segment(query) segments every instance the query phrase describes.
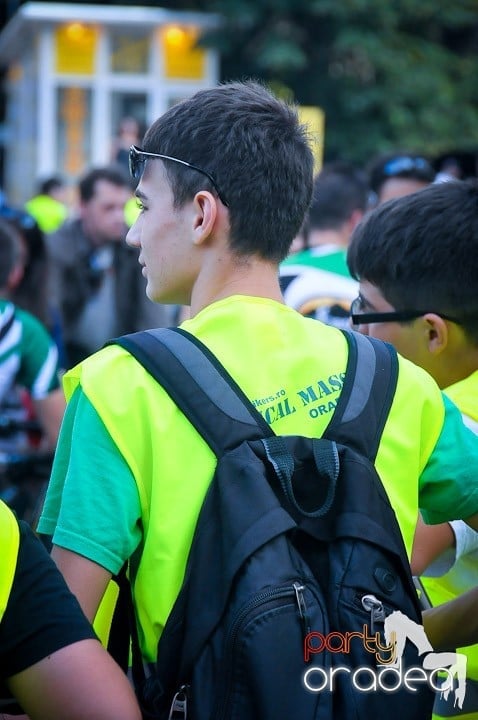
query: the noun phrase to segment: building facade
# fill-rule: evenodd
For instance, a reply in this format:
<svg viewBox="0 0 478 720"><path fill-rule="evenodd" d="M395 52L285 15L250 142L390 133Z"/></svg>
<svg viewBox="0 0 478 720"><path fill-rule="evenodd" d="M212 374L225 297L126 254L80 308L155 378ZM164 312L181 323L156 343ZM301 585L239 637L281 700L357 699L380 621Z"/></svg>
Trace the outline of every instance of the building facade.
<svg viewBox="0 0 478 720"><path fill-rule="evenodd" d="M57 172L73 183L86 168L110 163L121 120L133 117L143 129L173 104L201 88L217 84L219 77L218 54L197 44L201 35L219 21L214 15L134 6L109 6L44 2L30 2L22 5L0 34L0 64L4 69L5 116L0 134L0 149L3 159L3 177L0 184L11 203L21 204L32 195L39 180Z"/></svg>

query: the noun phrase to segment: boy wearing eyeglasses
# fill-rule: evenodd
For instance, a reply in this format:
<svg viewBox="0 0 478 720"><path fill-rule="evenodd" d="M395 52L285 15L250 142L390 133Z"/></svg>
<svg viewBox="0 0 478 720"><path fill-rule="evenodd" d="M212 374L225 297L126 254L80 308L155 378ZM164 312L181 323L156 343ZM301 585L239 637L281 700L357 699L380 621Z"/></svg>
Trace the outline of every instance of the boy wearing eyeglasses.
<svg viewBox="0 0 478 720"><path fill-rule="evenodd" d="M435 184L414 195L391 201L374 210L353 235L348 254L348 264L352 274L359 282L359 296L352 304L352 322L358 331L391 342L401 354L427 370L462 412L465 423L478 434L478 180L469 180ZM433 577L423 577L423 584L434 606L449 600L477 585L478 561L478 534L460 521L431 526L419 523L412 558L414 572L421 572L435 560L427 572ZM460 713L456 708L453 717L478 712L478 645L468 649L468 677L465 703ZM442 698L436 697L436 716L445 715Z"/></svg>
<svg viewBox="0 0 478 720"><path fill-rule="evenodd" d="M191 317L181 326L199 339L213 352L278 435L298 434L320 438L331 420L347 363L347 342L339 329L302 316L283 302L277 272L302 224L312 193L313 159L305 128L300 125L296 110L256 82L235 82L203 90L170 108L147 130L142 148L132 147L129 167L139 182L136 195L142 211L127 235L127 243L136 250L147 284L146 293L153 301L191 306ZM217 463L213 452L161 387L130 354L117 345L106 347L65 375L65 387L69 400L39 531L53 535L53 556L88 617L92 619L109 580L128 560L142 654L146 661L154 661L159 638L179 591L198 514ZM411 553L420 496L435 522L462 516L478 528L478 441L465 427L455 406L446 404L438 387L424 371L401 358L397 389L375 462L397 514L406 546ZM453 474L446 507L441 502L441 489L446 480L436 459L446 454ZM450 435L459 446L450 449Z"/></svg>

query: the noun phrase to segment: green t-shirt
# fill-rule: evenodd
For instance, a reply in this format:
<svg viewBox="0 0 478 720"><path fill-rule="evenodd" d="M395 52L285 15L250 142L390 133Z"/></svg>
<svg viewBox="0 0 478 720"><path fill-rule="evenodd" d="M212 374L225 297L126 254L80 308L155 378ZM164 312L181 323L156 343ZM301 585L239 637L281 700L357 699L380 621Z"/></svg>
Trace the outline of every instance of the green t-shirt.
<svg viewBox="0 0 478 720"><path fill-rule="evenodd" d="M0 404L8 391L16 384L26 388L34 399L41 399L59 386L58 372L59 372L57 347L46 329L36 317L5 300L0 300Z"/></svg>
<svg viewBox="0 0 478 720"><path fill-rule="evenodd" d="M358 283L351 278L346 261L346 249L333 245L325 245L307 249L289 256L280 266L280 285L286 304L307 316L341 328L348 328L350 303L358 295Z"/></svg>
<svg viewBox="0 0 478 720"><path fill-rule="evenodd" d="M281 264L281 271L291 267L304 268L312 268L329 272L349 278L351 277L346 260L346 249L329 246L319 246L316 248L310 248L288 256Z"/></svg>

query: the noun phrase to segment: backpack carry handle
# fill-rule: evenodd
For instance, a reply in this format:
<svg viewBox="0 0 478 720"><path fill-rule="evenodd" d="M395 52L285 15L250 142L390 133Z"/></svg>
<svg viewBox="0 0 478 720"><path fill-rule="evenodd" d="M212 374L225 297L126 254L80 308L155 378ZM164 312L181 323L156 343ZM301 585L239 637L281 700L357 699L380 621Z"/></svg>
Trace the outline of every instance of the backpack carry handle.
<svg viewBox="0 0 478 720"><path fill-rule="evenodd" d="M308 507L304 504L304 500L298 497L293 482L295 467L294 459L284 438L280 436L262 439L267 458L274 469L281 486L283 492L293 511L297 512L300 516L310 518L320 518L327 514L333 504L339 475L340 464L338 451L336 443L332 441L317 439L313 441L313 453L316 472L310 472L308 476L314 478L326 488L325 497L322 487L320 505L316 506L315 501L312 507ZM315 500L315 491L319 488L311 488L310 496Z"/></svg>

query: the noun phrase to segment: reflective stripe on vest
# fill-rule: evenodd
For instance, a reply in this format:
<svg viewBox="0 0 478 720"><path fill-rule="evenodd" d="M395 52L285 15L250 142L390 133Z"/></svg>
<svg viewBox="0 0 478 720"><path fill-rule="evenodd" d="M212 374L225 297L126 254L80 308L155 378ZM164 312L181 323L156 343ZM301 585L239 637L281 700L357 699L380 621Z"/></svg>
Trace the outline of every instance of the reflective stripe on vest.
<svg viewBox="0 0 478 720"><path fill-rule="evenodd" d="M14 578L17 562L20 534L17 520L12 512L4 502L0 501L0 542L2 562L1 561L0 582L0 620L3 618L8 602Z"/></svg>

